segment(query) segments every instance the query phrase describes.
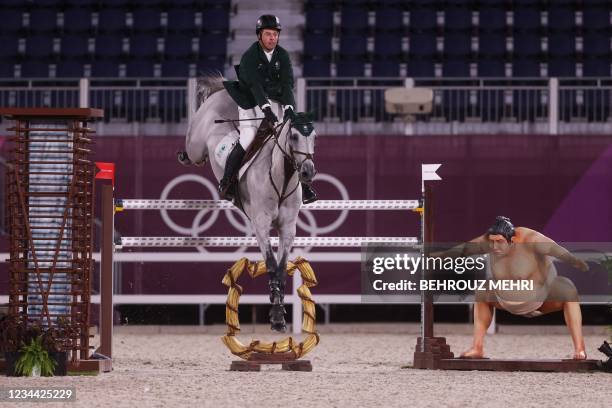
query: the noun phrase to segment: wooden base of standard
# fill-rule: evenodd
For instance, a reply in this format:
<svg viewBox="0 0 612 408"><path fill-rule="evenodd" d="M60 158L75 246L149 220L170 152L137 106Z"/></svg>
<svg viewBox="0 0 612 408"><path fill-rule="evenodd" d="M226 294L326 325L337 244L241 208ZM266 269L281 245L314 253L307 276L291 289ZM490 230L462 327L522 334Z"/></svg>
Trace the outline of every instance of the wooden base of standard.
<svg viewBox="0 0 612 408"><path fill-rule="evenodd" d="M281 364L282 370L289 371L312 371L312 363L308 360L297 360L294 353L265 354L261 353L252 353L248 360L240 360L232 361L230 368L230 371L260 371L262 365Z"/></svg>

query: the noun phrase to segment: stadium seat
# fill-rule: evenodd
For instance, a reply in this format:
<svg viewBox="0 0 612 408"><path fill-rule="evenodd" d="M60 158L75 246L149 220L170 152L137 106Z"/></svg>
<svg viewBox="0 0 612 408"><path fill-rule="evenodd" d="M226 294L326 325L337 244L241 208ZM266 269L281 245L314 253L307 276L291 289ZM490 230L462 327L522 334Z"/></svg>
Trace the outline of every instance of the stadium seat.
<svg viewBox="0 0 612 408"><path fill-rule="evenodd" d="M353 35L343 35L340 39L340 55L342 59L347 57L354 58L364 58L366 54L367 46L367 39L365 36Z"/></svg>
<svg viewBox="0 0 612 408"><path fill-rule="evenodd" d="M188 33L192 34L196 30L195 17L195 10L188 8L183 9L170 9L168 12L167 28L168 32L175 33Z"/></svg>
<svg viewBox="0 0 612 408"><path fill-rule="evenodd" d="M502 32L506 27L506 13L505 9L497 7L488 7L486 8L480 8L479 13L479 22L478 26L480 31L485 33L494 32Z"/></svg>
<svg viewBox="0 0 612 408"><path fill-rule="evenodd" d="M501 78L505 77L505 64L503 60L499 59L480 58L477 64L478 76L485 77L496 77Z"/></svg>
<svg viewBox="0 0 612 408"><path fill-rule="evenodd" d="M375 60L372 64L372 77L399 77L400 71L400 66L399 62L391 60Z"/></svg>
<svg viewBox="0 0 612 408"><path fill-rule="evenodd" d="M152 61L148 60L141 59L137 60L128 61L126 65L126 77L142 77L149 78L154 76L154 65Z"/></svg>
<svg viewBox="0 0 612 408"><path fill-rule="evenodd" d="M329 77L331 72L329 59L308 58L304 60L303 65L303 72L304 76L311 77Z"/></svg>
<svg viewBox="0 0 612 408"><path fill-rule="evenodd" d="M444 53L446 56L457 57L466 57L472 54L471 42L471 38L468 34L462 33L458 33L450 34L452 33L447 33L444 38Z"/></svg>
<svg viewBox="0 0 612 408"><path fill-rule="evenodd" d="M13 78L15 69L14 68L14 64L4 59L0 59L0 78Z"/></svg>
<svg viewBox="0 0 612 408"><path fill-rule="evenodd" d="M389 33L380 33L375 35L374 42L374 58L375 60L379 58L399 59L402 53L402 38L397 35Z"/></svg>
<svg viewBox="0 0 612 408"><path fill-rule="evenodd" d="M442 75L445 77L459 77L463 78L470 77L470 68L468 59L463 59L445 58L442 64Z"/></svg>
<svg viewBox="0 0 612 408"><path fill-rule="evenodd" d="M410 59L407 64L407 77L435 77L435 72L434 61L430 59Z"/></svg>
<svg viewBox="0 0 612 408"><path fill-rule="evenodd" d="M555 6L549 8L548 13L548 26L549 30L556 31L565 31L570 32L574 30L575 26L575 13L573 8L555 5Z"/></svg>
<svg viewBox="0 0 612 408"><path fill-rule="evenodd" d="M45 78L49 77L49 66L47 63L36 60L28 60L21 63L21 77L28 78Z"/></svg>
<svg viewBox="0 0 612 408"><path fill-rule="evenodd" d="M168 60L163 62L162 61L161 72L163 77L171 77L184 78L189 76L189 63L183 60Z"/></svg>
<svg viewBox="0 0 612 408"><path fill-rule="evenodd" d="M609 58L594 57L584 58L583 65L583 77L608 77L612 76L611 65Z"/></svg>
<svg viewBox="0 0 612 408"><path fill-rule="evenodd" d="M0 33L15 33L23 29L23 14L21 10L15 10L2 8L0 11L0 20L3 24L0 24Z"/></svg>
<svg viewBox="0 0 612 408"><path fill-rule="evenodd" d="M412 33L419 33L434 32L437 27L437 20L436 9L417 9L411 10L410 15L410 29Z"/></svg>
<svg viewBox="0 0 612 408"><path fill-rule="evenodd" d="M200 37L199 45L199 52L200 56L214 56L224 58L227 52L227 40L225 34L205 34Z"/></svg>
<svg viewBox="0 0 612 408"><path fill-rule="evenodd" d="M92 16L90 10L86 9L78 8L71 8L64 11L64 19L63 32L71 34L84 34L90 32L92 29Z"/></svg>
<svg viewBox="0 0 612 408"><path fill-rule="evenodd" d="M437 54L437 49L436 36L429 34L411 34L409 38L409 43L410 55L420 58L433 58L433 56Z"/></svg>
<svg viewBox="0 0 612 408"><path fill-rule="evenodd" d="M610 33L610 10L606 8L600 7L585 7L583 10L583 29L585 32L602 33L600 34Z"/></svg>
<svg viewBox="0 0 612 408"><path fill-rule="evenodd" d="M541 14L538 9L529 7L530 8L518 8L514 10L514 29L517 31L533 31L541 29Z"/></svg>
<svg viewBox="0 0 612 408"><path fill-rule="evenodd" d="M119 76L119 67L117 63L112 61L95 61L92 66L92 77L114 78Z"/></svg>
<svg viewBox="0 0 612 408"><path fill-rule="evenodd" d="M0 44L3 44L0 48L0 60L11 60L16 59L19 53L18 46L18 40L19 40L17 36L5 35L0 35Z"/></svg>
<svg viewBox="0 0 612 408"><path fill-rule="evenodd" d="M594 32L586 32L583 37L583 55L586 57L599 57L606 56L610 55L611 47L610 36L604 33Z"/></svg>
<svg viewBox="0 0 612 408"><path fill-rule="evenodd" d="M523 58L517 58L513 60L512 71L513 77L540 77L540 67L538 59L525 57Z"/></svg>
<svg viewBox="0 0 612 408"><path fill-rule="evenodd" d="M404 31L405 29L403 22L403 11L398 7L387 7L383 8L377 8L375 15L375 22L376 20L375 30L378 32L388 32L399 33Z"/></svg>
<svg viewBox="0 0 612 408"><path fill-rule="evenodd" d="M571 33L556 33L548 35L548 54L553 57L568 57L572 56L576 53L575 40L575 36Z"/></svg>
<svg viewBox="0 0 612 408"><path fill-rule="evenodd" d="M75 36L65 36L61 38L60 43L61 49L61 53L62 57L79 58L85 57L88 53L88 39L83 36L73 35Z"/></svg>
<svg viewBox="0 0 612 408"><path fill-rule="evenodd" d="M329 58L332 54L332 50L331 39L329 35L323 34L307 34L304 39L304 56L325 56Z"/></svg>
<svg viewBox="0 0 612 408"><path fill-rule="evenodd" d="M315 33L319 34L324 33L328 34L332 32L333 28L333 12L329 10L325 9L311 9L306 11L306 25L305 27L307 31L311 33Z"/></svg>
<svg viewBox="0 0 612 408"><path fill-rule="evenodd" d="M123 41L122 37L110 35L98 35L95 39L95 56L105 58L118 58L123 55Z"/></svg>
<svg viewBox="0 0 612 408"><path fill-rule="evenodd" d="M187 59L194 55L192 48L192 38L186 35L173 34L175 35L168 35L165 39L164 54L168 57L175 59Z"/></svg>
<svg viewBox="0 0 612 408"><path fill-rule="evenodd" d="M337 77L364 77L365 66L364 62L355 60L342 60L337 63Z"/></svg>
<svg viewBox="0 0 612 408"><path fill-rule="evenodd" d="M31 36L26 38L26 55L31 58L47 58L51 56L53 52L53 38L49 36L41 35Z"/></svg>
<svg viewBox="0 0 612 408"><path fill-rule="evenodd" d="M515 32L513 36L513 54L519 57L532 57L540 55L542 53L541 46L541 38L538 34L526 32Z"/></svg>
<svg viewBox="0 0 612 408"><path fill-rule="evenodd" d="M205 9L202 13L202 26L204 31L214 33L227 33L229 30L229 13L227 10L220 8L212 8L210 9Z"/></svg>
<svg viewBox="0 0 612 408"><path fill-rule="evenodd" d="M30 32L42 34L43 33L51 33L56 30L57 26L57 12L54 10L42 8L35 8L30 13L30 19L29 28Z"/></svg>
<svg viewBox="0 0 612 408"><path fill-rule="evenodd" d="M479 55L486 57L501 57L507 53L506 48L506 37L502 34L492 33L487 34L481 34L478 39L478 43L479 45L478 49Z"/></svg>
<svg viewBox="0 0 612 408"><path fill-rule="evenodd" d="M444 12L444 26L445 30L460 31L469 31L472 27L472 12L469 8L465 7L451 7L447 8Z"/></svg>
<svg viewBox="0 0 612 408"><path fill-rule="evenodd" d="M141 8L143 9L138 9L133 12L133 25L132 27L135 32L142 33L150 33L159 32L161 29L161 15L160 10L156 9L146 8Z"/></svg>
<svg viewBox="0 0 612 408"><path fill-rule="evenodd" d="M136 35L130 38L130 50L129 54L133 57L140 58L151 58L155 57L158 53L157 42L157 38L151 35L141 34L140 35Z"/></svg>
<svg viewBox="0 0 612 408"><path fill-rule="evenodd" d="M120 33L126 30L126 13L125 9L113 8L105 8L99 11L98 26L98 32L105 33Z"/></svg>
<svg viewBox="0 0 612 408"><path fill-rule="evenodd" d="M82 63L77 61L62 61L57 64L57 69L56 76L60 78L79 78L84 76L84 68Z"/></svg>
<svg viewBox="0 0 612 408"><path fill-rule="evenodd" d="M576 77L576 65L574 60L566 57L553 57L548 60L548 75L551 77Z"/></svg>
<svg viewBox="0 0 612 408"><path fill-rule="evenodd" d="M363 8L343 8L341 14L341 22L342 32L350 35L353 34L363 34L363 31L368 29L368 13L367 9Z"/></svg>

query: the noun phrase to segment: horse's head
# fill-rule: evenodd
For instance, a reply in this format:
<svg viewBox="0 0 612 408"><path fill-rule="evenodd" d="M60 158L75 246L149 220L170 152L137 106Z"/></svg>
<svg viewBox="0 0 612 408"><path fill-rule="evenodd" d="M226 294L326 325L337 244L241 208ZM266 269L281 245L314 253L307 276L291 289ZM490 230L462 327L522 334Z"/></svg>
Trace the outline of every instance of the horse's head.
<svg viewBox="0 0 612 408"><path fill-rule="evenodd" d="M291 123L288 140L289 138L290 153L296 164L296 169L298 173L300 181L307 184L311 183L316 173L315 167L313 159L316 133L313 124L313 116L309 113L300 112L295 114L295 118Z"/></svg>

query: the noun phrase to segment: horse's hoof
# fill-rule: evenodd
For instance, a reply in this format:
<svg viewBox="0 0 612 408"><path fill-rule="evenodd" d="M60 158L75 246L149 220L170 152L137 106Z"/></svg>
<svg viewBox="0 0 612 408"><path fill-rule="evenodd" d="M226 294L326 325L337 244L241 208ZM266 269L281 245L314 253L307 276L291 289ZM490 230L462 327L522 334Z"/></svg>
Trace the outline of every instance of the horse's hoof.
<svg viewBox="0 0 612 408"><path fill-rule="evenodd" d="M187 154L185 151L178 151L177 154L177 159L181 165L182 164L184 166L188 166L192 164L192 163Z"/></svg>
<svg viewBox="0 0 612 408"><path fill-rule="evenodd" d="M271 323L271 330L272 330L279 333L285 333L287 329L286 326L287 325L283 322L281 323Z"/></svg>

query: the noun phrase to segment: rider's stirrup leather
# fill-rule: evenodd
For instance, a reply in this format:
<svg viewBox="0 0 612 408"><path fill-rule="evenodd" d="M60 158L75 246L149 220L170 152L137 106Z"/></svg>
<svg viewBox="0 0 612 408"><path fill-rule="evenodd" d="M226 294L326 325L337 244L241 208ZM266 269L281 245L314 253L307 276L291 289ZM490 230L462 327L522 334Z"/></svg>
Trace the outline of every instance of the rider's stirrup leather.
<svg viewBox="0 0 612 408"><path fill-rule="evenodd" d="M318 200L318 198L316 194L309 184L301 183L302 189L302 200L303 204L308 204L314 202Z"/></svg>
<svg viewBox="0 0 612 408"><path fill-rule="evenodd" d="M224 175L219 184L218 190L222 198L231 201L234 199L234 182L235 174L239 167L245 154L245 151L239 143L236 143L234 147L227 157L224 173Z"/></svg>

